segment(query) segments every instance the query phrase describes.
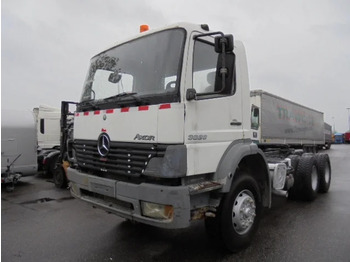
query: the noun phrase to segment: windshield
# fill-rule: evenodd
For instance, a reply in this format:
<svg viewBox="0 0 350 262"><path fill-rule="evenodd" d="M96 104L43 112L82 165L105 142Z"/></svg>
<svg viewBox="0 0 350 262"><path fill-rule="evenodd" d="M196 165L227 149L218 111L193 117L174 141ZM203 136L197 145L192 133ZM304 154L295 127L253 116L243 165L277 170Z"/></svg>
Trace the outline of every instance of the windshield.
<svg viewBox="0 0 350 262"><path fill-rule="evenodd" d="M86 104L107 104L114 103L114 106L118 107L118 102L128 100L131 102L148 101L144 103L151 104L173 102L179 101L179 75L181 71L181 65L185 34L184 29L173 29L164 31L146 36L137 39L112 48L92 58L89 70L84 85L81 102L90 102Z"/></svg>

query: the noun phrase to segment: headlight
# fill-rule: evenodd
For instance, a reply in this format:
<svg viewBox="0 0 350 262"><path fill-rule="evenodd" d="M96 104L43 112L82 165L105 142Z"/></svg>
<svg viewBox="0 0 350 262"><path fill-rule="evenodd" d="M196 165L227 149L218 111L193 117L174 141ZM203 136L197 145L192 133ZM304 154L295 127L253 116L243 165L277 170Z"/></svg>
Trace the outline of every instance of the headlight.
<svg viewBox="0 0 350 262"><path fill-rule="evenodd" d="M164 157L155 157L151 158L144 172L144 175L149 176L155 177L170 178L177 178L186 176L187 166L187 149L185 145L169 145L166 150Z"/></svg>
<svg viewBox="0 0 350 262"><path fill-rule="evenodd" d="M174 210L173 206L169 205L164 205L148 202L141 201L141 203L142 215L147 217L164 220L168 220L173 218Z"/></svg>
<svg viewBox="0 0 350 262"><path fill-rule="evenodd" d="M284 163L272 164L268 163L270 173L270 177L273 183L272 184L274 189L282 189L284 188L285 180L286 180L287 168L285 164Z"/></svg>

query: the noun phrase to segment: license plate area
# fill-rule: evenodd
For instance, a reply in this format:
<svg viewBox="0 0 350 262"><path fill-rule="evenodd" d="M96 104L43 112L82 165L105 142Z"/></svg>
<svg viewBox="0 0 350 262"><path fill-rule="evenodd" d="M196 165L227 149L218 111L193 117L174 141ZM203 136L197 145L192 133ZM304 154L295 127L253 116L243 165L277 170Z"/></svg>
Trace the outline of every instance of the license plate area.
<svg viewBox="0 0 350 262"><path fill-rule="evenodd" d="M111 197L115 197L116 195L116 182L114 181L109 180L101 178L97 179L91 178L89 180L90 187L90 191L93 192L103 195Z"/></svg>

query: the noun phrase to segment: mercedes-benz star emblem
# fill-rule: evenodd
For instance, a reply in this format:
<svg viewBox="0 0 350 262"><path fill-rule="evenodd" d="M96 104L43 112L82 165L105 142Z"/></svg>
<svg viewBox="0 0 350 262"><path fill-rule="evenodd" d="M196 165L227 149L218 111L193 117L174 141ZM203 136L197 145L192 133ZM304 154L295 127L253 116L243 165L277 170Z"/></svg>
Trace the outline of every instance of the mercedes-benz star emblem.
<svg viewBox="0 0 350 262"><path fill-rule="evenodd" d="M104 157L109 153L110 147L110 139L107 133L101 133L98 138L97 147L97 149L100 155Z"/></svg>

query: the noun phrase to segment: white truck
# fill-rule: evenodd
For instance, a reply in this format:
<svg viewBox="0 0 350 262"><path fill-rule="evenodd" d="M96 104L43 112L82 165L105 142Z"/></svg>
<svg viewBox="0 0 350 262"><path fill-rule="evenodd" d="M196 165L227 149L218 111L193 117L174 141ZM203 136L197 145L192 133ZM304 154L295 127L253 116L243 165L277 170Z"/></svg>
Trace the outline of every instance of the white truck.
<svg viewBox="0 0 350 262"><path fill-rule="evenodd" d="M35 119L37 134L38 155L37 159L38 163L38 171L46 176L53 176L54 172L55 164L58 159L60 152L60 127L61 109L45 105L41 105L33 109L33 112Z"/></svg>
<svg viewBox="0 0 350 262"><path fill-rule="evenodd" d="M44 105L40 105L40 106L33 109L33 111L37 128L37 135L38 147L42 149L48 149L59 148L60 142L60 122L61 112L60 108L57 108Z"/></svg>
<svg viewBox="0 0 350 262"><path fill-rule="evenodd" d="M250 93L246 56L243 43L233 40L233 36L211 31L207 25L197 25L183 23L155 30L147 31L107 49L92 58L80 101L74 119L74 132L67 142L67 160L65 164L71 192L74 197L127 219L163 228L184 228L190 226L192 220L204 219L209 235L218 237L230 251L235 252L249 245L256 230L264 207L270 207L273 194L313 201L319 192L328 192L331 178L331 165L327 154L305 153L302 148L312 151L319 141L308 135L319 133L318 126L323 120L321 113L307 109L301 119L282 109L274 108L278 117L285 118L283 124L268 117L265 108L271 110L274 97L261 92ZM266 127L272 136L265 135Z"/></svg>

